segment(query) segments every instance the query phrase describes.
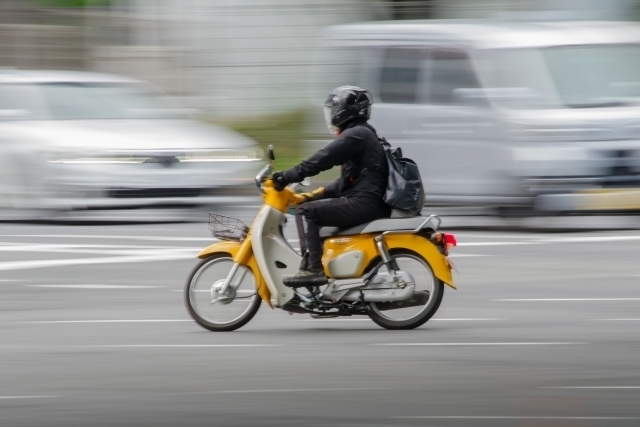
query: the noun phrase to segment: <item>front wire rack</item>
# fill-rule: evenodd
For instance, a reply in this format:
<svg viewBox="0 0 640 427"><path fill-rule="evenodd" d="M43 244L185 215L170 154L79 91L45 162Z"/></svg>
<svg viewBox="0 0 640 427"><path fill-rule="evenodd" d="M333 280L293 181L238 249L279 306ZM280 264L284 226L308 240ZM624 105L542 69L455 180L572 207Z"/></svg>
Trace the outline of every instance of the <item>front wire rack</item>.
<svg viewBox="0 0 640 427"><path fill-rule="evenodd" d="M213 236L221 240L242 242L247 236L249 229L243 222L238 219L213 213L210 213L208 222L210 230Z"/></svg>

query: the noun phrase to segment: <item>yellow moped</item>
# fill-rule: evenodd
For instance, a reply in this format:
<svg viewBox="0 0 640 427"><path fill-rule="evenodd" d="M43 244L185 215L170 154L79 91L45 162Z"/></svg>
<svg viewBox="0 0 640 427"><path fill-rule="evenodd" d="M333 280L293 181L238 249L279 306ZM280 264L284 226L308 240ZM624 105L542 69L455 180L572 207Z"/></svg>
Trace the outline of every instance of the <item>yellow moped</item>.
<svg viewBox="0 0 640 427"><path fill-rule="evenodd" d="M297 273L301 256L288 242L283 233L288 209L304 201L303 197L295 193L293 184L280 192L274 189L271 177L275 158L272 147L268 149L271 163L261 170L255 180L265 202L249 229L237 219L210 213L210 225L213 235L221 240L201 251L198 256L201 260L190 273L185 286L185 301L189 313L198 324L211 331L231 331L242 327L252 319L263 302L272 308L278 308L294 313L306 313L315 318L368 315L377 324L388 329L411 329L422 325L434 315L442 302L445 284L456 290L451 273L453 265L448 258L448 250L456 244L453 235L439 232L440 220L437 215L383 219L344 229L322 227L321 236L324 240L323 266L330 283L311 289L294 289L283 285L283 278Z"/></svg>

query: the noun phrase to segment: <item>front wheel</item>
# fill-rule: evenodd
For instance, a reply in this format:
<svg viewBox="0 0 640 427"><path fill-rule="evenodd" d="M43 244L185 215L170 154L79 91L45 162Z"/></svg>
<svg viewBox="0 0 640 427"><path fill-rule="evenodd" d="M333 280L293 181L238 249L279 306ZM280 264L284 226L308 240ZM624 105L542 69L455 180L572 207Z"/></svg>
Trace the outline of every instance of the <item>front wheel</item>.
<svg viewBox="0 0 640 427"><path fill-rule="evenodd" d="M411 307L388 310L382 310L383 304L370 303L369 317L377 324L384 328L393 330L414 329L424 324L436 313L441 303L444 292L444 283L435 276L428 262L421 256L409 250L399 250L391 254L399 269L408 272L413 278L415 282L415 291L428 292L428 298L425 304ZM384 268L382 262L377 268Z"/></svg>
<svg viewBox="0 0 640 427"><path fill-rule="evenodd" d="M222 284L234 265L233 258L227 254L215 254L199 262L191 272L185 286L185 303L190 316L201 326L212 331L233 331L243 326L251 320L257 312L261 303L261 299L257 292L257 284L251 269L245 266L240 266L233 277L225 295L219 295L219 291Z"/></svg>

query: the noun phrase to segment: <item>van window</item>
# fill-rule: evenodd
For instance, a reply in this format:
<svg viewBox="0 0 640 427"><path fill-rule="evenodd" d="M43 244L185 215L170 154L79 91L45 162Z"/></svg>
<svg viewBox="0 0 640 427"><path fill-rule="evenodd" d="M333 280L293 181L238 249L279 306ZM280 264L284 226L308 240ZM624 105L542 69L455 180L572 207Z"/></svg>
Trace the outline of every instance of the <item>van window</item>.
<svg viewBox="0 0 640 427"><path fill-rule="evenodd" d="M380 77L380 97L383 102L388 103L395 103L412 104L418 102L419 87L421 74L422 65L427 57L427 53L424 49L408 48L394 48L386 49Z"/></svg>
<svg viewBox="0 0 640 427"><path fill-rule="evenodd" d="M463 52L452 50L434 50L431 54L429 78L428 81L428 103L442 105L455 104L454 89L471 89L480 87L468 58Z"/></svg>

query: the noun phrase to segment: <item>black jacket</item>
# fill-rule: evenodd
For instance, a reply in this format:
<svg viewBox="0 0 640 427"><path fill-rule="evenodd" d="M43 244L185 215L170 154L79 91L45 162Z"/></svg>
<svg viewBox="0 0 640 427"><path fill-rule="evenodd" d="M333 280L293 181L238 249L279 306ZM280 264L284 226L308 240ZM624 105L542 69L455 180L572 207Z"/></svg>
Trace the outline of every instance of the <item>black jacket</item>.
<svg viewBox="0 0 640 427"><path fill-rule="evenodd" d="M341 166L341 176L326 187L322 198L349 197L365 197L382 199L385 191L388 174L387 160L374 128L361 119L353 122L332 142L298 165L293 167L285 172L285 176L289 182L300 182L306 177L314 176L335 166Z"/></svg>

